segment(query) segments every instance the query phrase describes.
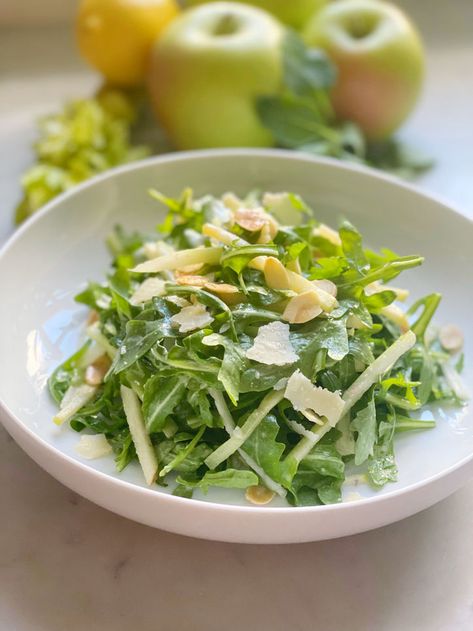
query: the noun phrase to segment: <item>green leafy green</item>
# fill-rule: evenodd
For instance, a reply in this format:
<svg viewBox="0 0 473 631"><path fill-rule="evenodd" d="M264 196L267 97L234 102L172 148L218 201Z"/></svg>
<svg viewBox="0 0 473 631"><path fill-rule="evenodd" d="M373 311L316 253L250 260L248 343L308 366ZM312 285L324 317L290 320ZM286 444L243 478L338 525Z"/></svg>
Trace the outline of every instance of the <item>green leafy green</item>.
<svg viewBox="0 0 473 631"><path fill-rule="evenodd" d="M364 247L361 233L346 220L339 226L339 239L324 238L320 224L302 199L292 193L270 197L254 191L243 199L206 196L197 200L188 188L176 200L153 190L153 197L168 208L167 218L157 229L161 234L129 232L117 226L106 241L113 260L105 282L89 282L75 300L92 311L84 345L53 372L48 382L52 398L61 409L55 420L68 421L73 430L105 435L113 450L118 472L147 452L157 474L157 484L168 486L175 495L190 498L196 488L206 493L211 486L240 489L261 485L296 506L341 502L346 467L359 466L376 489L397 479L395 452L397 434L435 428L422 409L427 404L463 405L465 399L459 375L464 359L447 352L434 332L428 330L441 297L433 292L406 309L396 304L397 290L371 283L385 283L423 262L421 255L400 256L387 248L378 252ZM219 251L220 260L174 269L173 255L157 261L165 270L144 273L130 270L154 255L152 244L162 237L169 252L209 247L210 241L201 231L209 221L231 233ZM237 203L258 213L269 212L274 200L297 212L297 225L272 226L274 242L259 244L263 230L245 231L235 221L230 207ZM304 56L302 74L293 77L293 87L306 99L316 75L321 86L330 79L321 66L312 68L312 55ZM288 307L307 299L319 304L322 289L337 296L313 312L301 310L295 323ZM141 283L152 284L155 279L160 294L138 304L134 296ZM264 256L272 256L282 263L275 278L261 271ZM396 311L388 308L393 304L411 321L412 331L402 333ZM132 389L134 405L125 412L121 392L125 388ZM276 322L278 334L272 337L260 327ZM293 42L293 61L306 52ZM332 416L320 401L332 401L336 411ZM260 344L265 350L259 355L246 354Z"/></svg>

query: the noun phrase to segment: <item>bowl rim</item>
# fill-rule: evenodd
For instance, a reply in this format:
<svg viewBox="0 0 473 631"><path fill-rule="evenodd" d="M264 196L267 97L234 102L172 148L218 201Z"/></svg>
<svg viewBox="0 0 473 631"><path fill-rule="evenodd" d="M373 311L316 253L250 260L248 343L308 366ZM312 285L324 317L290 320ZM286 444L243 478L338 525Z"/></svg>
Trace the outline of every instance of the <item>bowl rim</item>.
<svg viewBox="0 0 473 631"><path fill-rule="evenodd" d="M442 471L405 487L367 498L361 498L354 502L344 502L326 505L273 507L269 506L244 506L236 504L230 504L201 499L185 498L162 492L159 488L147 488L119 478L116 474L104 473L66 454L34 432L30 427L26 426L0 397L1 420L7 430L15 426L18 431L35 443L48 455L60 461L64 465L88 476L97 477L102 482L154 501L160 501L191 509L193 507L209 511L234 511L257 517L263 515L295 515L353 510L354 506L361 508L384 503L400 497L413 494L419 490L453 474L464 467L473 460L473 452ZM110 169L79 184L57 196L26 220L8 239L0 249L0 264L7 253L32 226L71 197L80 195L84 191L102 182L136 170L169 162L183 162L207 158L232 158L238 156L245 157L286 159L324 165L340 171L352 172L396 186L418 197L443 207L446 212L453 213L471 224L473 220L462 210L451 204L440 195L425 192L416 185L402 181L394 175L382 172L370 167L353 163L342 162L333 158L321 157L283 149L227 148L186 151L164 154L133 162Z"/></svg>

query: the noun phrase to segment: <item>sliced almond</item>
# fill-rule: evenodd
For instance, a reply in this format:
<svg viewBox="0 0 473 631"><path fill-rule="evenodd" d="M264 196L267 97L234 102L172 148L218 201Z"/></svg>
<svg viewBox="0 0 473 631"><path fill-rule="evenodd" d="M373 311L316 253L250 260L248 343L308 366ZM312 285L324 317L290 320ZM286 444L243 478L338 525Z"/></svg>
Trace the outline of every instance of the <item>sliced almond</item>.
<svg viewBox="0 0 473 631"><path fill-rule="evenodd" d="M92 309L89 313L86 323L87 327L88 326L93 324L99 320L99 317L97 311L94 309Z"/></svg>
<svg viewBox="0 0 473 631"><path fill-rule="evenodd" d="M440 330L439 335L439 339L441 344L444 349L452 353L458 352L463 346L464 342L464 338L463 333L457 326L453 324L443 326Z"/></svg>
<svg viewBox="0 0 473 631"><path fill-rule="evenodd" d="M288 272L281 262L276 257L265 257L263 272L265 277L266 284L271 288L276 289L288 289L290 285Z"/></svg>
<svg viewBox="0 0 473 631"><path fill-rule="evenodd" d="M264 271L264 267L266 262L267 257L265 256L257 256L249 262L248 267L255 269L259 271Z"/></svg>
<svg viewBox="0 0 473 631"><path fill-rule="evenodd" d="M251 208L240 207L235 212L235 222L244 229L250 232L255 232L260 231L267 222L269 217L261 207Z"/></svg>
<svg viewBox="0 0 473 631"><path fill-rule="evenodd" d="M312 281L315 287L321 289L334 297L338 296L337 295L337 286L331 281L327 279L316 280Z"/></svg>
<svg viewBox="0 0 473 631"><path fill-rule="evenodd" d="M338 247L342 245L341 239L339 233L330 227L322 223L313 230L313 236L318 236L328 241L334 245Z"/></svg>
<svg viewBox="0 0 473 631"><path fill-rule="evenodd" d="M205 289L212 293L216 294L220 298L227 304L234 305L243 300L244 296L235 286L225 283L219 283L209 282L205 284Z"/></svg>
<svg viewBox="0 0 473 631"><path fill-rule="evenodd" d="M261 485L255 485L247 488L245 494L246 499L253 504L258 505L265 505L269 503L274 498L275 494L274 492Z"/></svg>
<svg viewBox="0 0 473 631"><path fill-rule="evenodd" d="M300 264L299 259L294 259L296 260L289 261L286 266L288 270L298 274L302 274L302 270Z"/></svg>
<svg viewBox="0 0 473 631"><path fill-rule="evenodd" d="M263 244L268 243L274 240L274 239L277 234L279 229L279 225L275 219L271 215L267 215L267 221L264 225L262 229L259 237L256 243Z"/></svg>
<svg viewBox="0 0 473 631"><path fill-rule="evenodd" d="M208 283L208 279L203 276L197 275L183 274L179 274L181 275L177 275L176 280L177 284L181 285L199 287L204 287Z"/></svg>
<svg viewBox="0 0 473 631"><path fill-rule="evenodd" d="M92 386L96 386L102 383L105 376L110 368L111 362L108 356L104 354L100 357L92 364L87 367L85 373L85 381L88 385Z"/></svg>
<svg viewBox="0 0 473 631"><path fill-rule="evenodd" d="M296 296L290 299L283 313L282 318L289 323L298 324L305 323L310 321L322 313L322 309L319 303L317 295L314 291L307 291Z"/></svg>

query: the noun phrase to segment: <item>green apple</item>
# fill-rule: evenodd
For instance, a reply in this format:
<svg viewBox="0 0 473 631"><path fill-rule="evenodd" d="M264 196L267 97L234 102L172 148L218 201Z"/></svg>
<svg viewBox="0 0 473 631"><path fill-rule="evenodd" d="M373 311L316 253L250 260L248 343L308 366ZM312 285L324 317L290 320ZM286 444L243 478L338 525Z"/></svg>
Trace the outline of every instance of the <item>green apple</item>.
<svg viewBox="0 0 473 631"><path fill-rule="evenodd" d="M303 27L310 17L328 3L330 0L235 0L241 2L259 7L271 13L284 23L296 29ZM210 2L216 0L186 0L186 6L193 6Z"/></svg>
<svg viewBox="0 0 473 631"><path fill-rule="evenodd" d="M357 122L369 139L378 140L388 137L402 124L417 102L424 76L424 53L422 43L416 29L406 15L396 6L380 0L340 0L327 6L310 20L303 34L307 45L323 48L336 64L340 73L332 94L332 102L339 118Z"/></svg>
<svg viewBox="0 0 473 631"><path fill-rule="evenodd" d="M151 99L158 118L175 147L181 149L233 146L272 146L272 135L261 125L254 105L257 95L274 94L280 90L282 81L282 45L286 30L274 17L257 8L230 2L219 2L200 6L184 12L171 23L156 43L152 53L149 81Z"/></svg>

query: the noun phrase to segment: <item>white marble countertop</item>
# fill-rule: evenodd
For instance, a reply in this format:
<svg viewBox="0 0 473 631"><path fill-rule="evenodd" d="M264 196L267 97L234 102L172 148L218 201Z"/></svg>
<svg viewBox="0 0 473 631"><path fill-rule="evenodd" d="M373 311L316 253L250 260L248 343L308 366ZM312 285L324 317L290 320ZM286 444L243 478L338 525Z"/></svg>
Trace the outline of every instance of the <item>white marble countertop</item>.
<svg viewBox="0 0 473 631"><path fill-rule="evenodd" d="M402 522L366 534L327 542L286 546L248 546L198 541L150 529L112 514L75 495L36 466L0 428L0 500L2 523L0 538L0 631L119 631L133 628L142 631L258 630L391 631L466 631L473 628L473 549L470 544L473 521L473 482L433 508ZM419 0L406 2L424 32L429 54L429 75L423 101L403 134L438 158L438 166L420 181L420 186L439 193L473 216L473 126L471 122L473 45L471 31L473 4L470 0ZM9 218L18 194L18 176L30 160L29 145L34 136L33 117L56 107L62 99L85 94L95 86L95 78L76 60L67 28L0 30L0 240L13 231Z"/></svg>

